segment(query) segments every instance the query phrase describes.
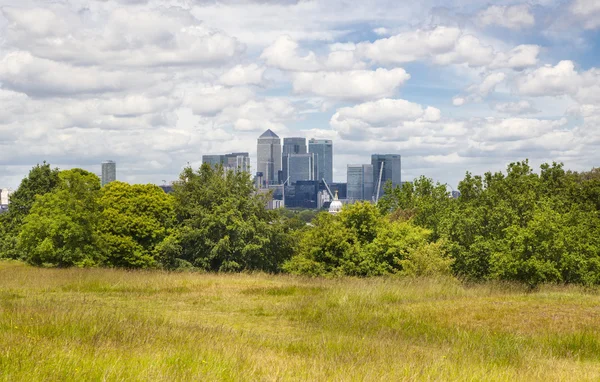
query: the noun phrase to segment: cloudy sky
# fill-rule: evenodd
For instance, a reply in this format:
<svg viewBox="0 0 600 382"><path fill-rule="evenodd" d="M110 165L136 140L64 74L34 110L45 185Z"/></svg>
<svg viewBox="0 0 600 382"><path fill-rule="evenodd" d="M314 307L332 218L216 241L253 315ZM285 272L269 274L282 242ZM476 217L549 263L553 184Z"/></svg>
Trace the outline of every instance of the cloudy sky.
<svg viewBox="0 0 600 382"><path fill-rule="evenodd" d="M600 0L585 0L510 2L421 0L408 2L385 0L357 1L345 0L0 0L0 187L16 187L32 166L44 160L62 168L80 167L99 173L101 160L112 159L118 162L118 178L129 182L158 184L175 179L187 163L198 167L203 154L249 151L255 165L256 138L268 127L280 135L334 139L334 180L346 181L346 164L370 163L370 153L400 153L403 157L403 181L423 174L455 186L467 170L475 173L503 169L508 162L529 158L534 165L553 160L564 162L567 168L582 170L600 166Z"/></svg>

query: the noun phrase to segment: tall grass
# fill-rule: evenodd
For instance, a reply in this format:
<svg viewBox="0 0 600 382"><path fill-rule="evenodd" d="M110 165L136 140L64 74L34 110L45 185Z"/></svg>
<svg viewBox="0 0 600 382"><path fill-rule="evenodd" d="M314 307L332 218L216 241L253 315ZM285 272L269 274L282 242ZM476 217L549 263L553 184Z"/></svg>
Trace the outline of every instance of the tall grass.
<svg viewBox="0 0 600 382"><path fill-rule="evenodd" d="M534 293L518 285L487 284L467 286L450 279L315 279L257 274L226 275L153 272L133 272L103 269L38 269L15 263L0 263L0 381L35 380L64 381L181 380L575 380L600 380L600 298L596 292L574 287L543 287Z"/></svg>

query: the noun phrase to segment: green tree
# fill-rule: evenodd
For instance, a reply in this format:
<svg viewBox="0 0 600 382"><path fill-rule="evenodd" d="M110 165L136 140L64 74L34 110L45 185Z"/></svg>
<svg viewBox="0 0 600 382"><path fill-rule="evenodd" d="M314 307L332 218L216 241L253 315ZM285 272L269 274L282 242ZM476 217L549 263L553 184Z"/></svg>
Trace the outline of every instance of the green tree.
<svg viewBox="0 0 600 382"><path fill-rule="evenodd" d="M177 226L170 237L157 250L162 262L168 267L175 267L183 261L205 270L220 271L261 270L272 272L278 271L284 260L290 257L292 245L289 234L278 213L266 209L267 199L266 195L256 193L249 173L228 171L219 166L214 168L204 163L197 173L190 168L185 168L173 190L176 222Z"/></svg>
<svg viewBox="0 0 600 382"><path fill-rule="evenodd" d="M59 182L56 188L52 191L37 197L31 208L30 212L24 219L23 226L18 237L17 248L22 254L23 258L33 265L57 266L61 267L72 266L93 266L101 263L101 253L96 232L99 213L97 201L97 196L100 189L100 181L96 175L80 169L74 169L59 172Z"/></svg>
<svg viewBox="0 0 600 382"><path fill-rule="evenodd" d="M129 268L142 268L155 267L159 264L154 256L155 247L164 240L168 233L173 221L173 206L172 197L157 186L149 184L145 185L132 185L117 181L107 184L100 192L99 202L100 214L98 228L99 237L104 255L104 265Z"/></svg>
<svg viewBox="0 0 600 382"><path fill-rule="evenodd" d="M32 168L27 177L23 179L17 190L11 194L9 212L0 215L0 257L18 259L20 255L16 248L18 236L25 218L29 213L35 201L36 197L43 195L55 189L59 183L58 169L52 169L48 163L39 164Z"/></svg>

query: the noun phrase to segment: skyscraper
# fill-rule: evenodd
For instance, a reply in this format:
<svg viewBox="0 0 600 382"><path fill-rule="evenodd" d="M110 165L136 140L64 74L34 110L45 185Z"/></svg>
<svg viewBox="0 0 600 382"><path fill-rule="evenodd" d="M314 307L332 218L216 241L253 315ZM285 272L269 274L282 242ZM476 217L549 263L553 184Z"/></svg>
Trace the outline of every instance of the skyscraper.
<svg viewBox="0 0 600 382"><path fill-rule="evenodd" d="M316 179L319 180L325 179L327 183L333 183L333 145L332 140L321 140L313 138L309 140L309 153L314 153L315 157L316 167L315 172L317 176Z"/></svg>
<svg viewBox="0 0 600 382"><path fill-rule="evenodd" d="M257 139L257 170L261 178L262 176L262 185L271 185L279 183L279 172L281 171L282 155L281 140L274 132L268 129Z"/></svg>
<svg viewBox="0 0 600 382"><path fill-rule="evenodd" d="M292 154L306 154L307 152L306 138L300 137L289 137L283 139L283 144L282 153L283 155Z"/></svg>
<svg viewBox="0 0 600 382"><path fill-rule="evenodd" d="M288 171L288 155L295 154L306 154L307 152L306 139L302 137L290 137L283 139L282 154L282 175L281 182L285 182L290 175Z"/></svg>
<svg viewBox="0 0 600 382"><path fill-rule="evenodd" d="M249 154L246 152L242 152L238 153L233 153L222 155L202 155L202 163L207 163L214 167L218 165L222 165L226 169L236 171L243 171L250 172L250 165Z"/></svg>
<svg viewBox="0 0 600 382"><path fill-rule="evenodd" d="M354 200L371 200L374 192L373 187L373 166L368 164L361 165L347 165L347 198Z"/></svg>
<svg viewBox="0 0 600 382"><path fill-rule="evenodd" d="M107 161L102 162L102 172L101 185L104 186L109 183L116 180L116 164L115 162L111 160L107 160Z"/></svg>
<svg viewBox="0 0 600 382"><path fill-rule="evenodd" d="M395 154L373 154L371 157L371 163L373 167L373 180L374 194L376 194L380 175L381 167L383 164L383 170L381 178L381 186L379 196L383 195L383 189L388 180L392 182L393 187L401 186L401 155Z"/></svg>
<svg viewBox="0 0 600 382"><path fill-rule="evenodd" d="M283 183L289 176L289 184L294 184L298 181L305 180L315 180L315 172L314 153L305 153L303 154L289 154L283 156L284 166L284 176Z"/></svg>

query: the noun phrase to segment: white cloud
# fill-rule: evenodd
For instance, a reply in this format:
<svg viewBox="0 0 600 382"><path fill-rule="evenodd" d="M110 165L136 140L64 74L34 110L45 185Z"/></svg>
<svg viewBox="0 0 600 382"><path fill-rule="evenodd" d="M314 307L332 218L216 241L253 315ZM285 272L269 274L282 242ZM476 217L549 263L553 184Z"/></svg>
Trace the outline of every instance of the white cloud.
<svg viewBox="0 0 600 382"><path fill-rule="evenodd" d="M128 89L137 89L151 85L160 78L155 75L140 73L132 73L121 71L105 71L98 67L75 67L65 64L32 56L29 52L18 51L7 54L0 62L0 80L5 87L33 96L66 95L111 92L118 92Z"/></svg>
<svg viewBox="0 0 600 382"><path fill-rule="evenodd" d="M266 68L259 66L256 64L250 64L248 65L237 65L226 72L220 77L220 82L227 86L257 85L263 84L263 76Z"/></svg>
<svg viewBox="0 0 600 382"><path fill-rule="evenodd" d="M295 93L311 93L320 96L338 99L356 100L378 98L390 96L394 94L396 90L411 77L403 68L396 68L390 70L379 68L373 71L365 70L357 70L342 72L302 72L293 74L293 88Z"/></svg>
<svg viewBox="0 0 600 382"><path fill-rule="evenodd" d="M299 53L299 44L289 36L281 36L272 44L264 49L260 57L269 66L287 71L306 72L312 72L328 70L348 70L365 68L365 64L357 60L354 51L354 44L338 44L330 46L331 50L327 57L318 57L312 50L303 55Z"/></svg>
<svg viewBox="0 0 600 382"><path fill-rule="evenodd" d="M535 19L528 5L524 4L520 5L506 6L493 5L482 11L477 16L476 21L479 25L486 26L492 26L496 25L511 29L521 29L531 27L535 24Z"/></svg>
<svg viewBox="0 0 600 382"><path fill-rule="evenodd" d="M499 103L494 106L494 109L499 112L507 114L514 115L530 114L539 112L532 103L526 100L522 100L517 102Z"/></svg>
<svg viewBox="0 0 600 382"><path fill-rule="evenodd" d="M192 110L195 114L205 116L215 116L227 108L233 106L239 106L251 100L254 96L253 92L246 88L228 88L220 86L211 86L207 87L198 87L186 90L184 105Z"/></svg>
<svg viewBox="0 0 600 382"><path fill-rule="evenodd" d="M343 139L352 140L374 139L385 140L399 140L404 141L413 136L423 136L442 131L444 125L439 123L441 116L440 110L430 106L424 107L418 104L401 99L382 99L377 101L367 102L351 107L340 108L331 118L330 125ZM451 134L455 126L445 131Z"/></svg>
<svg viewBox="0 0 600 382"><path fill-rule="evenodd" d="M10 8L2 11L11 23L8 28L7 41L9 45L19 49L27 49L35 55L46 59L66 61L77 64L91 65L138 66L146 67L164 65L199 65L212 66L224 63L243 52L244 46L235 39L219 31L205 27L188 12L178 8L167 8L160 10L146 10L123 8L117 8L109 13L107 20L100 25L85 19L86 12L75 12L75 10L63 10L60 16L48 9L42 11L38 9ZM32 23L42 25L39 27L31 27ZM51 29L52 33L44 33Z"/></svg>
<svg viewBox="0 0 600 382"><path fill-rule="evenodd" d="M491 68L508 68L516 70L520 70L537 65L538 61L538 56L540 52L540 47L537 45L520 45L505 53L501 52L497 53L491 65Z"/></svg>
<svg viewBox="0 0 600 382"><path fill-rule="evenodd" d="M386 64L399 64L421 60L430 60L438 65L465 64L471 67L480 67L489 66L494 69L503 68L509 68L519 70L537 64L537 58L540 48L535 45L521 45L505 52L496 52L492 46L484 44L480 39L473 35L464 33L461 29L454 27L438 26L432 29L402 32L396 35L370 42L357 43L356 52L359 57L364 57L374 62Z"/></svg>
<svg viewBox="0 0 600 382"><path fill-rule="evenodd" d="M501 83L506 79L506 75L502 71L497 73L493 73L486 76L482 82L478 85L474 85L469 87L468 91L476 94L482 97L486 96L492 91Z"/></svg>
<svg viewBox="0 0 600 382"><path fill-rule="evenodd" d="M569 60L560 61L556 66L547 65L517 78L516 81L517 89L520 94L534 96L553 96L568 95L577 101L583 104L589 104L600 103L600 70L595 68L582 72L575 71L575 64Z"/></svg>
<svg viewBox="0 0 600 382"><path fill-rule="evenodd" d="M583 21L583 24L586 29L595 29L600 27L600 3L596 0L574 0L571 5L570 8L571 13L580 20Z"/></svg>
<svg viewBox="0 0 600 382"><path fill-rule="evenodd" d="M520 118L511 118L505 119L487 118L479 129L477 129L473 139L481 142L496 141L514 141L538 137L562 127L566 126L567 120L563 119L557 121L551 120L530 119Z"/></svg>
<svg viewBox="0 0 600 382"><path fill-rule="evenodd" d="M465 104L466 103L466 99L463 97L455 96L457 97L453 97L453 101L452 102L454 106L461 106Z"/></svg>

